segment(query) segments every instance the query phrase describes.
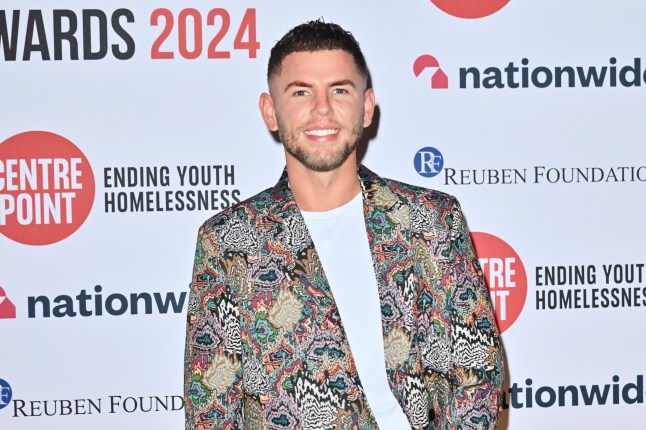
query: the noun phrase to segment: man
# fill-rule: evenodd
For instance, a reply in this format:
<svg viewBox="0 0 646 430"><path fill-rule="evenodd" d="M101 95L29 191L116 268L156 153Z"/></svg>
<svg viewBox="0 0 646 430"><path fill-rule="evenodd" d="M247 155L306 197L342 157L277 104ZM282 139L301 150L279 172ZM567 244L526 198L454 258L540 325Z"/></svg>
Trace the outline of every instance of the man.
<svg viewBox="0 0 646 430"><path fill-rule="evenodd" d="M500 391L503 375L500 341L489 296L457 200L445 194L381 178L356 162L356 147L364 128L371 124L375 103L373 90L367 87L369 71L355 38L335 24L313 21L294 28L273 47L268 68L269 93L260 95L259 108L269 130L278 132L285 149L286 168L277 185L209 219L199 231L188 317L185 376L186 429L494 429L498 414Z"/></svg>

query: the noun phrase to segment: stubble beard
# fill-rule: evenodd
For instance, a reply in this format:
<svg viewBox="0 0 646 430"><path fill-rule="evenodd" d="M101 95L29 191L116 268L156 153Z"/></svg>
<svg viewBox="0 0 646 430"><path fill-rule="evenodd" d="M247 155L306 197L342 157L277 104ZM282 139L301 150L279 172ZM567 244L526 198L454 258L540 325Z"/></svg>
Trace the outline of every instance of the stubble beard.
<svg viewBox="0 0 646 430"><path fill-rule="evenodd" d="M334 170L343 164L356 148L363 132L363 124L358 121L349 129L350 134L339 149L331 149L320 155L313 150L308 150L307 142L303 143L300 139L304 133L305 127L299 127L292 131L288 130L281 120L277 118L278 131L280 139L286 151L295 158L308 169L319 172L326 172ZM309 145L318 145L316 142Z"/></svg>

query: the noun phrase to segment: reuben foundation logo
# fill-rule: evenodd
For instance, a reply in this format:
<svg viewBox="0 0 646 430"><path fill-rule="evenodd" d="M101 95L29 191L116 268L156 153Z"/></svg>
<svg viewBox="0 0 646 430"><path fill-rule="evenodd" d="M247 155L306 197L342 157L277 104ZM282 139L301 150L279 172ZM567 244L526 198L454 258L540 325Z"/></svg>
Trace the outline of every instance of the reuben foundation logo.
<svg viewBox="0 0 646 430"><path fill-rule="evenodd" d="M508 329L517 319L521 313L525 303L527 294L527 275L523 264L519 256L511 246L501 239L488 233L472 232L471 236L480 264L483 269L485 279L488 285L495 311L499 329L501 333Z"/></svg>
<svg viewBox="0 0 646 430"><path fill-rule="evenodd" d="M6 295L4 289L0 286L0 319L12 319L16 318L16 307Z"/></svg>
<svg viewBox="0 0 646 430"><path fill-rule="evenodd" d="M430 178L435 176L441 172L444 164L444 160L442 155L439 150L433 147L425 147L418 150L413 160L414 167L418 174L424 177Z"/></svg>
<svg viewBox="0 0 646 430"><path fill-rule="evenodd" d="M0 409L2 409L8 405L11 401L12 397L12 391L11 387L5 380L1 379L0 380Z"/></svg>
<svg viewBox="0 0 646 430"><path fill-rule="evenodd" d="M469 18L469 19L486 17L502 9L510 0L431 0L439 9L453 16L461 18Z"/></svg>
<svg viewBox="0 0 646 430"><path fill-rule="evenodd" d="M430 55L420 55L415 61L413 65L413 71L416 77L419 77L420 75L425 69L430 68L433 70L431 80L431 89L444 89L448 88L448 77L441 68L439 63L436 58Z"/></svg>
<svg viewBox="0 0 646 430"><path fill-rule="evenodd" d="M72 234L84 223L92 208L95 192L94 176L89 162L81 150L70 141L60 135L43 131L29 131L12 136L0 144L0 233L17 242L30 245L47 245L63 240Z"/></svg>

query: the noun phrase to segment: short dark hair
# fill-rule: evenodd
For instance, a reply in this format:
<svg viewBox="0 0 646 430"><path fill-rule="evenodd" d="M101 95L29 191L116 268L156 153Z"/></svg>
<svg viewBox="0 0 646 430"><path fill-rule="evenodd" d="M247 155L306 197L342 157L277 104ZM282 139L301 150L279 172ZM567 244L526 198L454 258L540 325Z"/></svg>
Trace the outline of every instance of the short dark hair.
<svg viewBox="0 0 646 430"><path fill-rule="evenodd" d="M366 62L358 43L351 33L334 23L327 23L320 19L307 22L294 27L275 44L271 51L267 72L268 81L272 76L280 73L283 59L293 52L313 52L339 49L351 54L358 70L364 77L368 78L368 70Z"/></svg>

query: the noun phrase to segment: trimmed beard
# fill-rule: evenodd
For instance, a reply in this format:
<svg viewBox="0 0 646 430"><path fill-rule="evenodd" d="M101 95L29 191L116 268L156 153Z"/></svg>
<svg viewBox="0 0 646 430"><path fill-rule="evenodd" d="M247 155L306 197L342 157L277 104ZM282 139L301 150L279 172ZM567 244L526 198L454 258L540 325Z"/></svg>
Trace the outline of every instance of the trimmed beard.
<svg viewBox="0 0 646 430"><path fill-rule="evenodd" d="M350 135L339 150L329 156L318 156L307 150L306 145L300 144L299 139L304 132L305 127L299 127L293 131L289 131L281 120L277 117L278 133L281 141L286 151L295 158L302 164L309 169L318 172L326 172L334 170L343 164L356 148L363 132L363 126L362 122L356 122L350 130Z"/></svg>

